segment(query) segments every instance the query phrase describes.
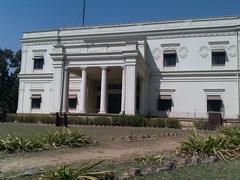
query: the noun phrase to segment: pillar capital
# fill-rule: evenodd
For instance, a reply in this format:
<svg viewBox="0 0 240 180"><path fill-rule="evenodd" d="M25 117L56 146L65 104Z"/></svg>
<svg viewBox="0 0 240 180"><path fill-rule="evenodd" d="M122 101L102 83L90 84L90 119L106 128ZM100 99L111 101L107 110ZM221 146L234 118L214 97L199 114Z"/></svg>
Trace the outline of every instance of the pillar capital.
<svg viewBox="0 0 240 180"><path fill-rule="evenodd" d="M124 65L121 65L122 70L123 69L127 68L126 67L125 63Z"/></svg>
<svg viewBox="0 0 240 180"><path fill-rule="evenodd" d="M101 66L101 70L102 69L104 70L108 68L108 66Z"/></svg>
<svg viewBox="0 0 240 180"><path fill-rule="evenodd" d="M82 70L86 70L87 68L87 66L81 66L80 69Z"/></svg>

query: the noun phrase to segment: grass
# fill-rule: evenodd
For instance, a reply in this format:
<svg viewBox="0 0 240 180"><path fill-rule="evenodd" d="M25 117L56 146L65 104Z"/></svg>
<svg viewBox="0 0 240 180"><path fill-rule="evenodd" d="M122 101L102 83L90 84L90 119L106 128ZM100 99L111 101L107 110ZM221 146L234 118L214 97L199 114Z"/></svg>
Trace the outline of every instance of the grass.
<svg viewBox="0 0 240 180"><path fill-rule="evenodd" d="M128 136L132 134L136 135L147 134L155 135L159 136L165 134L165 133L178 132L183 133L187 131L176 129L158 128L136 127L120 127L98 126L71 126L69 128L71 129L75 129L80 130L84 134L88 136L102 140L110 139L111 136L117 137L124 136ZM57 127L53 125L37 124L12 123L0 123L0 136L4 136L8 134L8 133L12 133L16 135L17 136L27 137L35 135L43 135L51 131L62 129L62 127Z"/></svg>
<svg viewBox="0 0 240 180"><path fill-rule="evenodd" d="M204 164L197 166L186 167L177 169L172 171L168 171L160 172L159 174L151 176L144 176L138 179L147 180L149 179L154 180L160 180L158 179L165 180L170 180L168 179L175 180L184 180L189 179L200 180L204 179L207 180L224 179L228 180L233 179L239 179L240 175L240 161L220 161L216 163L206 164Z"/></svg>

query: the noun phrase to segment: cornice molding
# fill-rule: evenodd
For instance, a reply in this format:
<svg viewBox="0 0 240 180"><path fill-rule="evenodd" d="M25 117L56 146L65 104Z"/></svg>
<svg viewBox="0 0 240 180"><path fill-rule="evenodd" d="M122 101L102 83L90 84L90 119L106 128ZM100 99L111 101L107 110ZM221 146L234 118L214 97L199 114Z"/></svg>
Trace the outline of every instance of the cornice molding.
<svg viewBox="0 0 240 180"><path fill-rule="evenodd" d="M32 74L20 74L17 76L21 79L34 79L32 78L36 79L34 78L39 79L44 79L53 78L53 73L36 73Z"/></svg>
<svg viewBox="0 0 240 180"><path fill-rule="evenodd" d="M179 36L186 37L206 36L221 35L217 33L227 33L224 35L230 35L229 32L235 32L239 29L240 25L240 17L223 17L219 18L190 20L170 21L150 23L129 24L113 26L101 26L78 28L71 28L61 29L49 31L27 32L23 34L23 38L20 40L24 44L30 44L34 43L39 44L45 44L47 43L52 44L57 43L60 38L61 43L66 44L70 43L77 44L82 42L85 40L109 39L126 38L132 38L144 40L144 37L151 36L160 36L160 38L171 38Z"/></svg>

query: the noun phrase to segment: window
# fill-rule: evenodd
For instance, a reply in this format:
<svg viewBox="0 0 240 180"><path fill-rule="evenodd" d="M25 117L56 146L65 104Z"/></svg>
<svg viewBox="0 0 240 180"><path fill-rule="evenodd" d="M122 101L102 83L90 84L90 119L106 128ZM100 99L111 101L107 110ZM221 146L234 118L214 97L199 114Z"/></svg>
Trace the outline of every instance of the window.
<svg viewBox="0 0 240 180"><path fill-rule="evenodd" d="M160 95L159 97L157 106L159 106L156 108L160 111L171 111L172 103L172 99L171 95Z"/></svg>
<svg viewBox="0 0 240 180"><path fill-rule="evenodd" d="M164 54L164 63L163 61L164 67L175 67L176 66L177 58L177 54L176 53L172 53L170 54Z"/></svg>
<svg viewBox="0 0 240 180"><path fill-rule="evenodd" d="M69 95L68 104L69 109L76 109L77 105L77 95Z"/></svg>
<svg viewBox="0 0 240 180"><path fill-rule="evenodd" d="M32 95L31 98L31 108L34 109L40 109L41 105L41 95L35 94L36 95Z"/></svg>
<svg viewBox="0 0 240 180"><path fill-rule="evenodd" d="M226 53L224 52L212 52L212 65L217 65L215 66L220 65L225 65L226 55Z"/></svg>
<svg viewBox="0 0 240 180"><path fill-rule="evenodd" d="M221 101L221 96L219 95L208 95L207 98L207 112L222 112L223 106L222 99Z"/></svg>
<svg viewBox="0 0 240 180"><path fill-rule="evenodd" d="M43 69L44 61L44 57L42 56L36 56L32 59L34 60L34 69L39 70Z"/></svg>

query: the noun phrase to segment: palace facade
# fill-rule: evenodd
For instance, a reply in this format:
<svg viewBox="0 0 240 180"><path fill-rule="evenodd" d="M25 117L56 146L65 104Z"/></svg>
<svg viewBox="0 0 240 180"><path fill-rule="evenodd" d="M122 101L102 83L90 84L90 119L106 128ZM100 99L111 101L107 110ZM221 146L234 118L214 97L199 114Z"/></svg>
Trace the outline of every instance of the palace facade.
<svg viewBox="0 0 240 180"><path fill-rule="evenodd" d="M22 46L22 61L20 74L19 97L17 113L29 113L46 114L60 112L83 114L117 114L180 117L185 118L207 118L210 111L221 112L225 119L238 119L240 104L239 69L240 17L220 17L218 18L193 19L143 23L83 27L31 32L25 32L21 40Z"/></svg>

